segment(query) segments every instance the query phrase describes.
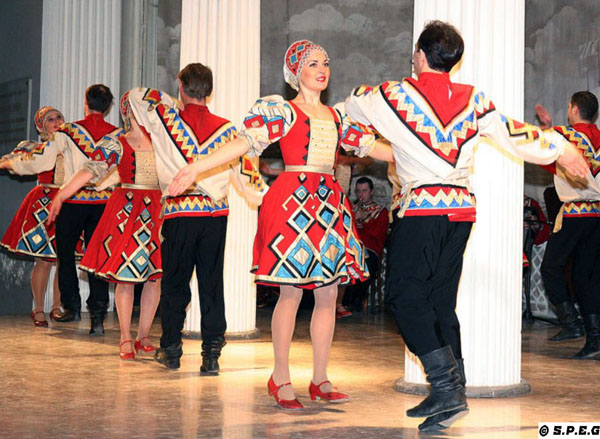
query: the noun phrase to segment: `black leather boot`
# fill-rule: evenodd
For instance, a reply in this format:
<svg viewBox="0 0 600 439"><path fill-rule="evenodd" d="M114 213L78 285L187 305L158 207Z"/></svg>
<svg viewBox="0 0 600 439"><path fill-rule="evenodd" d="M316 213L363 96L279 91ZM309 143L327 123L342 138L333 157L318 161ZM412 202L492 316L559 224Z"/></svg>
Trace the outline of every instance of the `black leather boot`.
<svg viewBox="0 0 600 439"><path fill-rule="evenodd" d="M584 347L572 358L579 359L595 359L600 360L600 314L592 314L590 315L584 315L583 318L586 334L586 341Z"/></svg>
<svg viewBox="0 0 600 439"><path fill-rule="evenodd" d="M222 336L203 341L202 346L202 355L203 361L200 369L201 375L211 375L216 376L219 372L219 367L218 360L220 356L221 350L226 344L224 337Z"/></svg>
<svg viewBox="0 0 600 439"><path fill-rule="evenodd" d="M183 354L182 347L182 343L171 345L165 348L160 347L156 349L154 356L155 360L160 363L166 366L167 368L175 370L180 368L180 359Z"/></svg>
<svg viewBox="0 0 600 439"><path fill-rule="evenodd" d="M419 405L406 411L407 416L412 417L429 417L438 414L467 407L465 392L463 387L460 383L461 379L457 370L457 363L454 357L450 346L445 346L419 357L424 367L427 379L431 386L430 393Z"/></svg>
<svg viewBox="0 0 600 439"><path fill-rule="evenodd" d="M91 325L89 335L93 337L104 336L105 332L103 325L105 314L101 312L94 312L90 313Z"/></svg>
<svg viewBox="0 0 600 439"><path fill-rule="evenodd" d="M435 415L429 417L422 423L418 427L420 431L441 431L451 426L455 422L469 413L468 407L464 407ZM466 377L464 369L464 360L461 358L456 360L457 364L457 372L459 373L461 386L466 390Z"/></svg>
<svg viewBox="0 0 600 439"><path fill-rule="evenodd" d="M561 330L548 340L555 342L558 342L570 339L576 339L584 336L584 331L582 323L578 313L573 303L569 300L556 306L556 312L560 322Z"/></svg>
<svg viewBox="0 0 600 439"><path fill-rule="evenodd" d="M68 322L77 321L81 321L81 315L80 310L69 310L67 309L62 315L56 318L55 319L56 322L64 323Z"/></svg>

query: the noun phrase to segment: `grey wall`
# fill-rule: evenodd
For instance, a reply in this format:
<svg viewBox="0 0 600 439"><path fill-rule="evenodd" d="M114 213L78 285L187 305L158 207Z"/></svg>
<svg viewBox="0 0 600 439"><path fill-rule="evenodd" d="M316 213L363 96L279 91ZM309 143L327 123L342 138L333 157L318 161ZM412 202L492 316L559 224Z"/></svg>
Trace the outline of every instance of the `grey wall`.
<svg viewBox="0 0 600 439"><path fill-rule="evenodd" d="M570 97L575 91L588 90L594 93L600 98L600 14L600 0L528 0L526 4L525 39L525 120L536 124L535 105L539 103L545 106L552 116L555 125L567 124L566 111ZM552 176L538 167L527 165L525 182L540 187L552 185ZM528 194L541 201L540 197L541 189L532 188Z"/></svg>
<svg viewBox="0 0 600 439"><path fill-rule="evenodd" d="M389 79L400 79L411 74L413 0L331 0L326 2L315 0L261 0L261 95L278 94L293 98L295 92L284 83L282 71L284 52L291 43L300 39L308 39L324 46L331 59L331 78L326 98L329 106L344 100L353 87L363 84L376 84Z"/></svg>
<svg viewBox="0 0 600 439"><path fill-rule="evenodd" d="M181 0L162 0L158 2L156 25L157 51L157 88L166 92L172 96L178 97L178 88L177 75L180 69L181 24L182 19Z"/></svg>
<svg viewBox="0 0 600 439"><path fill-rule="evenodd" d="M600 1L594 0L528 0L526 4L525 49L525 85L525 114L527 120L534 120L534 107L536 103L541 103L550 111L556 124L566 124L566 110L570 96L576 91L588 90L600 96L600 20Z"/></svg>
<svg viewBox="0 0 600 439"><path fill-rule="evenodd" d="M40 90L42 10L42 0L20 0L18 1L0 1L0 34L2 43L0 47L0 82L27 77L32 77L32 114L39 108ZM0 314L8 314L28 311L31 306L31 296L29 282L29 274L32 266L31 262L12 256L3 251L0 254ZM35 185L35 179L31 178L26 179L11 177L4 171L0 171L0 192L1 196L0 211L0 234L4 234L12 218L26 194ZM37 139L34 123L29 138Z"/></svg>
<svg viewBox="0 0 600 439"><path fill-rule="evenodd" d="M302 39L308 39L323 46L327 51L331 60L331 77L327 92L323 97L324 102L331 105L344 100L354 87L363 84L375 85L387 80L399 80L411 74L413 11L413 0L330 0L326 2L317 0L261 0L261 96L279 94L290 100L296 94L284 81L282 70L285 51L292 42ZM386 178L387 167L377 162L360 173L373 177L376 187L376 201L384 204L388 203L390 190ZM264 153L263 157L277 157L278 151L274 145Z"/></svg>

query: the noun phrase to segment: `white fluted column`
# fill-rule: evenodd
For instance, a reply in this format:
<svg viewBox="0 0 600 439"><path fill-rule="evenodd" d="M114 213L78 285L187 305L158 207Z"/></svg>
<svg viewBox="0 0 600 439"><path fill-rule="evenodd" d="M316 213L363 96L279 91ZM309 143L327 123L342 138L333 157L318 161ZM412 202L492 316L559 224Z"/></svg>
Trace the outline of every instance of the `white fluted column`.
<svg viewBox="0 0 600 439"><path fill-rule="evenodd" d="M84 91L91 84L102 83L110 87L118 103L109 114L107 120L115 125L119 125L118 101L120 69L121 4L121 0L44 0L43 9L40 99L41 105L51 105L61 110L68 121L82 119L83 115Z"/></svg>
<svg viewBox="0 0 600 439"><path fill-rule="evenodd" d="M260 80L260 0L183 0L182 7L181 50L180 67L192 62L200 62L212 68L214 84L213 99L208 103L212 112L230 120L239 127L245 113L259 96ZM252 245L257 226L257 210L248 204L232 187L229 194L230 209L225 252L224 282L227 329L228 334L246 336L255 332L256 292L250 271L252 260ZM200 333L200 313L195 278L191 284L193 293L184 328L187 332Z"/></svg>
<svg viewBox="0 0 600 439"><path fill-rule="evenodd" d="M102 83L108 86L115 96L117 104L108 115L107 120L114 125L119 125L118 103L119 87L121 16L121 0L44 0L43 6L40 105L49 105L61 110L67 121L83 119L84 94L87 87L93 84ZM86 300L89 295L89 287L86 274L79 273L82 310L87 311ZM50 276L46 296L45 305L46 311L50 311L53 276ZM111 311L114 301L114 295L111 287L110 306Z"/></svg>
<svg viewBox="0 0 600 439"><path fill-rule="evenodd" d="M529 386L521 381L521 320L523 164L521 160L508 155L489 142L483 140L477 148L472 183L477 199L477 218L465 253L463 270L459 288L457 312L461 323L462 347L469 393L484 396L507 396L529 392ZM415 0L414 21L414 38L415 44L427 20L438 19L450 22L458 28L465 42L465 54L459 69L452 73L452 81L472 84L486 92L501 112L518 120L523 119L524 79L524 0ZM425 383L420 361L407 350L405 360L405 383ZM402 388L400 379L396 388Z"/></svg>

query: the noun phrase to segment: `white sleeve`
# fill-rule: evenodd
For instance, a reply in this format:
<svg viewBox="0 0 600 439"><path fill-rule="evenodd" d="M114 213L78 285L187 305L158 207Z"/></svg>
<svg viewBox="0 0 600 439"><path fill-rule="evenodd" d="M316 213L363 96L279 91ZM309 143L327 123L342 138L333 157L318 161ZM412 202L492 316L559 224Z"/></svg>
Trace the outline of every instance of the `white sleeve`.
<svg viewBox="0 0 600 439"><path fill-rule="evenodd" d="M538 127L511 119L499 113L495 108L493 103L480 91L475 97L476 114L480 135L493 139L504 149L528 162L542 165L549 164L557 160L562 154L568 142L561 136L551 130L545 131Z"/></svg>
<svg viewBox="0 0 600 439"><path fill-rule="evenodd" d="M35 148L28 152L20 154L14 157L12 165L14 173L21 175L27 175L36 174L53 169L55 167L57 154L61 153L65 150L68 140L67 135L61 132L57 132L47 142L41 143Z"/></svg>
<svg viewBox="0 0 600 439"><path fill-rule="evenodd" d="M372 87L367 85L363 85L354 89L351 94L346 100L345 105L345 110L348 116L353 120L364 125L369 126L374 125L375 117L375 111L377 103L381 98L379 95L381 86Z"/></svg>
<svg viewBox="0 0 600 439"><path fill-rule="evenodd" d="M169 95L158 90L147 88L136 88L129 91L129 99L130 105L137 122L152 134L156 134L162 132L161 122L157 114L154 110L159 105L163 105L170 108L177 108L179 104L178 101Z"/></svg>

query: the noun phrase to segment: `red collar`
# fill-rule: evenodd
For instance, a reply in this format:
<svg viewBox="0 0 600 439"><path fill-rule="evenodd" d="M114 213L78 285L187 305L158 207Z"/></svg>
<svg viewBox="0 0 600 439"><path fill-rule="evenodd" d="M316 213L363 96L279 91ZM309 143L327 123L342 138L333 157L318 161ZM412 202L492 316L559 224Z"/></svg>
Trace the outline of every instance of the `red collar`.
<svg viewBox="0 0 600 439"><path fill-rule="evenodd" d="M571 127L577 131L586 132L592 130L595 128L598 128L594 125L596 124L582 122L580 123L576 123Z"/></svg>
<svg viewBox="0 0 600 439"><path fill-rule="evenodd" d="M104 122L104 116L100 113L91 113L84 117L84 120L93 123Z"/></svg>
<svg viewBox="0 0 600 439"><path fill-rule="evenodd" d="M206 105L194 104L185 104L183 111L187 113L210 113L210 111Z"/></svg>
<svg viewBox="0 0 600 439"><path fill-rule="evenodd" d="M576 123L571 127L575 130L584 134L589 138L593 145L595 149L600 148L600 131L596 125L592 123Z"/></svg>
<svg viewBox="0 0 600 439"><path fill-rule="evenodd" d="M434 72L422 72L418 77L418 82L423 85L429 85L427 84L436 85L446 84L451 83L449 73L443 72L436 73Z"/></svg>

